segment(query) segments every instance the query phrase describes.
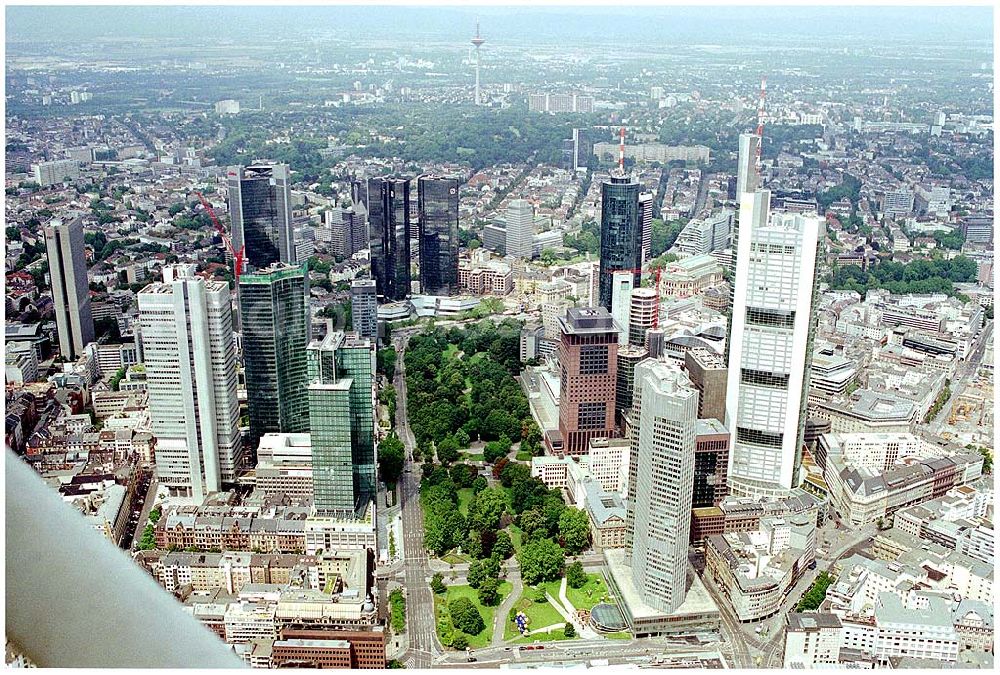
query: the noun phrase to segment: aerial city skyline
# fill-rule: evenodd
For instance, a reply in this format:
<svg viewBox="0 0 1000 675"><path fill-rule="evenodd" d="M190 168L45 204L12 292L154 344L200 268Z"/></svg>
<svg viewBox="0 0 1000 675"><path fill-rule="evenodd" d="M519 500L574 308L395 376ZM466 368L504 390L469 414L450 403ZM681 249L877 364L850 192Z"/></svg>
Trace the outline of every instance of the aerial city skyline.
<svg viewBox="0 0 1000 675"><path fill-rule="evenodd" d="M34 594L45 542L58 536L61 550L45 569L55 588L99 580L83 645L68 599L46 600L67 623L58 634L38 631L25 603L7 603L7 665L51 667L472 668L528 667L801 668L993 668L993 517L993 51L990 8L647 8L569 7L502 8L24 7L7 9L5 360L8 532L37 531L7 551L7 587ZM192 45L182 33L191 22L217 27L214 39Z"/></svg>

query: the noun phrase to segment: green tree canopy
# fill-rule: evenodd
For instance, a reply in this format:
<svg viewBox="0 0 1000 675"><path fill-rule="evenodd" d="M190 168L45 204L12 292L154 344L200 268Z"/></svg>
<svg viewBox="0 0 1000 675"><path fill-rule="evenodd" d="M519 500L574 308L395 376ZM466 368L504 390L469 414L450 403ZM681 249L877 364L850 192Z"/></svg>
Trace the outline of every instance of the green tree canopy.
<svg viewBox="0 0 1000 675"><path fill-rule="evenodd" d="M588 547L590 543L590 522L585 511L570 507L563 510L559 518L558 526L560 542L571 553L577 553Z"/></svg>
<svg viewBox="0 0 1000 675"><path fill-rule="evenodd" d="M402 442L394 432L390 432L383 441L379 444L378 457L378 461L381 474L384 481L388 483L396 483L401 475L404 464L404 446Z"/></svg>
<svg viewBox="0 0 1000 675"><path fill-rule="evenodd" d="M493 557L497 557L501 560L506 560L513 554L514 550L510 536L505 530L501 530L497 535L491 554Z"/></svg>
<svg viewBox="0 0 1000 675"><path fill-rule="evenodd" d="M580 561L575 561L568 566L565 574L568 586L575 589L583 588L587 581L587 576Z"/></svg>
<svg viewBox="0 0 1000 675"><path fill-rule="evenodd" d="M556 542L549 538L541 538L525 542L517 556L520 565L522 578L526 584L532 585L542 581L553 581L559 579L562 575L565 562L565 556L563 550Z"/></svg>
<svg viewBox="0 0 1000 675"><path fill-rule="evenodd" d="M478 590L478 595L480 603L485 606L497 606L500 602L500 596L499 591L500 583L498 579L494 578L487 578L480 586Z"/></svg>
<svg viewBox="0 0 1000 675"><path fill-rule="evenodd" d="M507 509L507 498L505 492L500 488L488 488L474 495L473 499L469 506L468 521L470 527L480 531L496 529L502 516Z"/></svg>
<svg viewBox="0 0 1000 675"><path fill-rule="evenodd" d="M481 615L470 599L462 596L451 601L448 607L452 622L456 628L470 635L476 635L483 631L485 627L484 621Z"/></svg>

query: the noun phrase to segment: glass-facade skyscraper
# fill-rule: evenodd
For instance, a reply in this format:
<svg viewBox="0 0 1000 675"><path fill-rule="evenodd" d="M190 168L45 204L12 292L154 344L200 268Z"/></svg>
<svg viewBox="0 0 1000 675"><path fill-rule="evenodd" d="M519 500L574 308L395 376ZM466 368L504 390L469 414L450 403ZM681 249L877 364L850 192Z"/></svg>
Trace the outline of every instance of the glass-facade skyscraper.
<svg viewBox="0 0 1000 675"><path fill-rule="evenodd" d="M279 263L253 274L241 275L239 287L239 302L243 333L243 352L249 408L251 448L255 448L261 437L268 432L300 433L309 431L306 349L309 343L308 274L306 266L283 265Z"/></svg>
<svg viewBox="0 0 1000 675"><path fill-rule="evenodd" d="M375 353L371 341L353 334L335 332L327 335L322 341L314 341L308 346L309 411L313 453L314 503L318 513L348 517L364 510L376 493L376 459L374 429L374 373Z"/></svg>
<svg viewBox="0 0 1000 675"><path fill-rule="evenodd" d="M421 176L418 180L420 279L421 294L447 296L458 292L458 211L459 199L457 178Z"/></svg>
<svg viewBox="0 0 1000 675"><path fill-rule="evenodd" d="M410 265L410 214L409 181L404 179L382 178L371 178L368 182L368 209L372 275L376 282L377 294L383 302L392 302L405 299L409 295L411 278Z"/></svg>
<svg viewBox="0 0 1000 675"><path fill-rule="evenodd" d="M635 270L633 287L640 287L640 270L642 263L642 236L639 197L641 185L629 176L612 176L602 186L601 238L600 259L599 304L610 312L612 308L612 272L616 270Z"/></svg>
<svg viewBox="0 0 1000 675"><path fill-rule="evenodd" d="M285 164L229 167L228 174L229 204L233 247L237 250L245 246L244 258L246 270L262 269L276 262L294 263L296 259L293 241L289 166Z"/></svg>

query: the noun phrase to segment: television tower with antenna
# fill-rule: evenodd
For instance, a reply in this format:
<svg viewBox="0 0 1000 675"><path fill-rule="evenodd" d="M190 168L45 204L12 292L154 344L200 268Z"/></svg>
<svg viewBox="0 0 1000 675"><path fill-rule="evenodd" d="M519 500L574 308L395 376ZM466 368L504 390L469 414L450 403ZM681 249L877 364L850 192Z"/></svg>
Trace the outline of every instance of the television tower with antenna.
<svg viewBox="0 0 1000 675"><path fill-rule="evenodd" d="M480 88L480 46L485 43L485 39L481 37L478 18L476 24L476 35L472 38L471 43L475 48L475 105L481 105Z"/></svg>

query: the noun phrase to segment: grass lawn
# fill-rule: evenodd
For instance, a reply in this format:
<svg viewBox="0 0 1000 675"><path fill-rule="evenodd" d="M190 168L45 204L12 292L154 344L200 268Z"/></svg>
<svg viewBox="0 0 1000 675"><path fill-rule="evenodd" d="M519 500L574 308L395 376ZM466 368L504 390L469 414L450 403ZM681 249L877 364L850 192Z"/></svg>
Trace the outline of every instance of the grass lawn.
<svg viewBox="0 0 1000 675"><path fill-rule="evenodd" d="M529 588L523 592L521 597L514 605L515 609L526 614L529 620L528 625L529 630L539 629L557 623L564 623L565 620L555 607L549 602L537 603L532 600L533 590ZM515 623L503 617L506 622L504 639L509 640L519 636Z"/></svg>
<svg viewBox="0 0 1000 675"><path fill-rule="evenodd" d="M587 583L579 589L574 589L567 584L566 596L570 603L577 609L590 609L595 605L602 601L602 598L608 595L606 584L600 574L587 574ZM546 582L542 585L552 596L558 600L561 580ZM587 596L589 591L591 595Z"/></svg>
<svg viewBox="0 0 1000 675"><path fill-rule="evenodd" d="M553 581L544 582L538 585L548 592L552 597L558 600L559 598L559 592L561 583L561 579Z"/></svg>
<svg viewBox="0 0 1000 675"><path fill-rule="evenodd" d="M520 451L516 453L516 460L526 462L530 462L533 456L530 452L526 451Z"/></svg>
<svg viewBox="0 0 1000 675"><path fill-rule="evenodd" d="M458 564L471 562L469 558L464 555L460 555L454 552L449 552L440 559L450 564Z"/></svg>
<svg viewBox="0 0 1000 675"><path fill-rule="evenodd" d="M461 451L465 456L461 458L467 461L477 461L481 462L484 461L484 457L483 453L475 453L469 452L468 449Z"/></svg>
<svg viewBox="0 0 1000 675"><path fill-rule="evenodd" d="M523 537L523 531L517 526L513 524L506 528L510 535L515 552L520 550Z"/></svg>
<svg viewBox="0 0 1000 675"><path fill-rule="evenodd" d="M546 642L568 640L576 639L580 636L568 637L564 636L564 628L559 627L547 633L534 634L518 638L511 643L514 644L531 644L537 642Z"/></svg>
<svg viewBox="0 0 1000 675"><path fill-rule="evenodd" d="M473 496L473 492L472 488L462 488L457 491L459 503L459 511L466 516L468 515L468 508Z"/></svg>
<svg viewBox="0 0 1000 675"><path fill-rule="evenodd" d="M454 344L449 344L445 350L443 350L442 354L444 358L443 363L447 363L449 361L454 358L459 351L458 345Z"/></svg>
<svg viewBox="0 0 1000 675"><path fill-rule="evenodd" d="M446 595L435 595L435 605L438 637L445 646L451 641L451 637L454 630L447 608L449 602L462 596L470 599L483 618L485 627L478 635L468 635L469 647L474 648L483 648L491 642L493 631L493 618L496 608L492 607L486 607L480 604L477 590L468 585L448 586ZM502 602L504 597L511 592L512 586L508 581L500 584L499 592Z"/></svg>
<svg viewBox="0 0 1000 675"><path fill-rule="evenodd" d="M611 633L604 634L604 637L609 639L624 640L629 640L633 637L630 633L626 632L617 632Z"/></svg>
<svg viewBox="0 0 1000 675"><path fill-rule="evenodd" d="M600 574L588 574L588 581L581 589L574 589L567 584L567 598L574 607L578 609L590 609L608 595L608 590L605 582Z"/></svg>

